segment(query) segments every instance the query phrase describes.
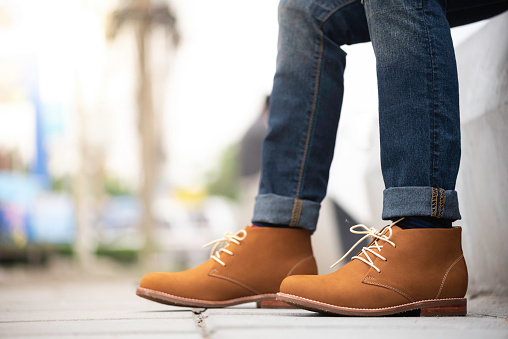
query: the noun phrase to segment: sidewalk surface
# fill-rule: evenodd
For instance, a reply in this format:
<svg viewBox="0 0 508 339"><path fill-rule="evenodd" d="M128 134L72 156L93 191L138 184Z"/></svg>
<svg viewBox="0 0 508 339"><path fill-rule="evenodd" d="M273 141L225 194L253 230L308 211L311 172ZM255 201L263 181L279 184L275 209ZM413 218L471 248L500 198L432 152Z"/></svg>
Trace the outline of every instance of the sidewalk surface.
<svg viewBox="0 0 508 339"><path fill-rule="evenodd" d="M172 307L148 301L134 295L137 284L136 278L99 279L95 278L58 280L41 278L36 275L21 282L0 281L0 338L67 338L71 337L94 338L157 338L161 337L180 338L243 338L306 338L409 338L462 338L508 338L508 297L483 296L469 299L467 316L431 318L405 317L359 318L323 316L312 312L296 309L256 309L254 304L248 304L238 307L223 309L192 309Z"/></svg>

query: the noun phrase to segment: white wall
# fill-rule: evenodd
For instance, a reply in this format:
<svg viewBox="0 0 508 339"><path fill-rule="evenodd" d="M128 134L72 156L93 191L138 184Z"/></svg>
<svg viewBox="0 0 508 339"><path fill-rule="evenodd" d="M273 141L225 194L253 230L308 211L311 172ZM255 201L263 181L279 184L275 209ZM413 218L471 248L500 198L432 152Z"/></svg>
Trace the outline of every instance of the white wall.
<svg viewBox="0 0 508 339"><path fill-rule="evenodd" d="M462 158L457 187L462 217L459 223L464 229L463 244L470 275L469 294L491 293L508 295L508 106L508 12L490 20L486 25L456 48L457 63L459 72L462 137Z"/></svg>

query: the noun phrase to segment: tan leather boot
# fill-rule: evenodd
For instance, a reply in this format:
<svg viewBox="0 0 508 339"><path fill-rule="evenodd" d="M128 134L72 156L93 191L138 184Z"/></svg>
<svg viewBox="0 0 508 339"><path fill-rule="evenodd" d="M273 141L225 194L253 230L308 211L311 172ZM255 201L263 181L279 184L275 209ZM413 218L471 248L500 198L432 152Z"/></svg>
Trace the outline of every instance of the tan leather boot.
<svg viewBox="0 0 508 339"><path fill-rule="evenodd" d="M464 297L467 289L468 279L467 270L461 246L461 228L441 229L411 229L403 230L393 224L384 228L380 231L360 225L352 227L351 232L373 237L374 241L340 269L330 274L322 276L295 276L286 278L281 285L280 292L277 299L313 311L344 315L367 316L377 316L394 314L415 310L416 314L423 316L466 315L466 301ZM356 230L364 227L363 231Z"/></svg>
<svg viewBox="0 0 508 339"><path fill-rule="evenodd" d="M138 296L154 301L166 304L179 306L212 308L225 307L248 302L258 302L258 307L266 307L289 306L281 302L276 301L276 295L283 279L294 274L304 274L313 275L317 274L316 263L311 249L310 234L307 230L292 228L280 228L252 227L248 226L236 234L226 233L224 238L214 241L207 245L214 245L210 259L201 265L186 271L174 273L151 273L144 276L137 291ZM221 249L217 248L225 244Z"/></svg>

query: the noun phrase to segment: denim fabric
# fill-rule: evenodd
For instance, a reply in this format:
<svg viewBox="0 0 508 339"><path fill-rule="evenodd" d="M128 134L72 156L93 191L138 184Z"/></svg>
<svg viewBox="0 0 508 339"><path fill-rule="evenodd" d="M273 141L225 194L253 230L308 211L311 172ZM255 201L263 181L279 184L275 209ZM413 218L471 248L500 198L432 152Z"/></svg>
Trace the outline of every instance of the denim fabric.
<svg viewBox="0 0 508 339"><path fill-rule="evenodd" d="M457 195L445 193L454 191L460 160L460 122L457 71L452 41L443 1L413 0L366 0L365 6L377 64L381 150L381 165L386 188L400 188L384 194L383 218L389 219L401 216L419 215L424 216L447 216L452 219L460 218ZM445 203L436 205L444 210L432 213L432 188L444 190ZM404 198L396 198L400 193ZM420 187L428 188L423 192Z"/></svg>
<svg viewBox="0 0 508 339"><path fill-rule="evenodd" d="M263 145L263 167L260 185L259 195L256 201L253 223L260 222L289 225L309 229L312 233L315 229L320 204L326 193L330 166L332 161L343 94L343 74L347 55L340 49L340 45L369 41L369 35L363 7L359 0L283 1L279 4L279 28L278 55L270 106L268 133ZM283 206L282 209L267 208L267 206Z"/></svg>
<svg viewBox="0 0 508 339"><path fill-rule="evenodd" d="M432 216L453 219L460 219L455 183L460 159L460 132L457 75L453 48L443 0L365 0L365 6L358 0L281 0L279 7L279 32L278 55L270 108L268 133L263 144L263 165L259 193L256 201L253 222L289 225L315 231L320 204L326 193L330 167L333 155L343 95L343 76L346 63L346 55L339 46L372 40L377 63L379 98L382 172L385 183L383 219L405 216Z"/></svg>
<svg viewBox="0 0 508 339"><path fill-rule="evenodd" d="M319 203L307 200L301 200L299 205L296 208L306 213L292 213L295 208L294 198L290 197L279 196L274 194L264 194L257 197L255 206L258 211L263 211L262 218L258 221L275 225L294 225L297 221L290 219L296 214L299 218L298 225L310 225L315 224L319 214L320 205Z"/></svg>

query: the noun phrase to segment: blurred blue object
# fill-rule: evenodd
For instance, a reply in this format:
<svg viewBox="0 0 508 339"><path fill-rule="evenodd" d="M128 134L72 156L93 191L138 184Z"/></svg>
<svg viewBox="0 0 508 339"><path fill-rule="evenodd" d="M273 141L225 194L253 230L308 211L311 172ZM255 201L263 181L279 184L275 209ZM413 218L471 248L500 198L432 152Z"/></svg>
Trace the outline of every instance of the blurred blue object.
<svg viewBox="0 0 508 339"><path fill-rule="evenodd" d="M99 221L101 228L106 229L119 229L138 228L141 220L142 209L141 204L137 198L132 196L117 196L115 197L111 197L102 211Z"/></svg>
<svg viewBox="0 0 508 339"><path fill-rule="evenodd" d="M144 240L141 235L140 227L142 212L142 207L140 202L135 196L118 196L110 197L102 209L95 223L95 238L98 245L113 250L138 250L142 248Z"/></svg>
<svg viewBox="0 0 508 339"><path fill-rule="evenodd" d="M32 172L40 177L43 184L48 185L50 181L47 165L47 152L45 144L46 140L46 132L44 124L44 120L39 88L38 69L38 61L35 55L29 59L26 66L29 68L29 79L30 99L34 107L36 116L36 151L35 160L32 167Z"/></svg>
<svg viewBox="0 0 508 339"><path fill-rule="evenodd" d="M31 241L36 243L53 244L70 244L74 241L75 231L74 205L71 197L67 194L59 193L45 192L40 194L35 202L31 211Z"/></svg>
<svg viewBox="0 0 508 339"><path fill-rule="evenodd" d="M35 176L12 172L0 171L0 201L6 201L25 206L29 206L33 203L41 188L39 179Z"/></svg>
<svg viewBox="0 0 508 339"><path fill-rule="evenodd" d="M30 220L29 212L40 189L39 181L35 177L11 172L5 172L1 171L0 176L0 246L20 248L24 247L32 238L32 230Z"/></svg>
<svg viewBox="0 0 508 339"><path fill-rule="evenodd" d="M23 248L29 243L42 244L52 244L73 243L75 224L74 217L74 211L72 199L67 195L43 191L42 186L45 179L35 175L0 171L0 247Z"/></svg>

